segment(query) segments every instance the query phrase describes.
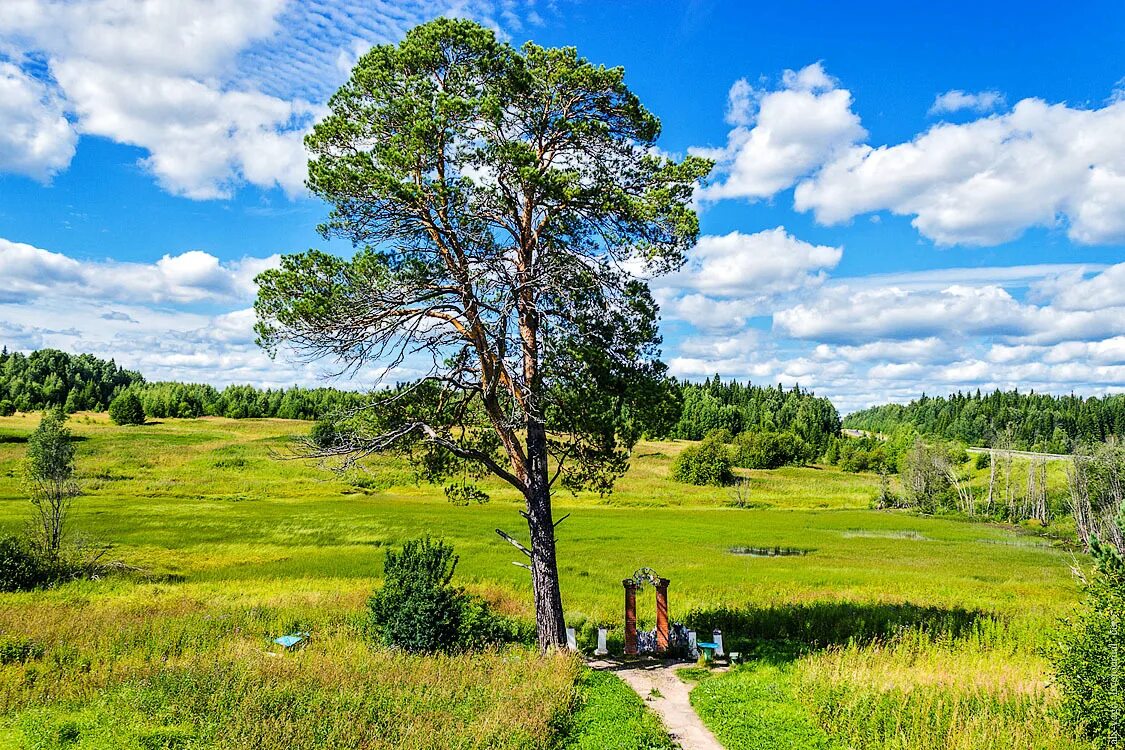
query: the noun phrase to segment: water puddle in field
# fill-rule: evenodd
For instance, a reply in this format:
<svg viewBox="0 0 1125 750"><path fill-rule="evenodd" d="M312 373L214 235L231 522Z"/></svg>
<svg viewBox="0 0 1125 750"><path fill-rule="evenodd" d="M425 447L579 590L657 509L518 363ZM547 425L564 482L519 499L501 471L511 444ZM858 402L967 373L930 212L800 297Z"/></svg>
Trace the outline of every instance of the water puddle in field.
<svg viewBox="0 0 1125 750"><path fill-rule="evenodd" d="M1053 541L1045 539L1038 539L1034 538L1028 539L1019 539L987 538L975 540L981 543L1022 548L1041 548L1050 549L1054 547Z"/></svg>
<svg viewBox="0 0 1125 750"><path fill-rule="evenodd" d="M893 531L878 531L852 530L843 532L842 537L847 538L898 539L916 541L933 541L918 531L909 530Z"/></svg>
<svg viewBox="0 0 1125 750"><path fill-rule="evenodd" d="M755 557L784 557L805 556L815 551L814 549L776 546L770 547L736 546L729 549L731 554Z"/></svg>

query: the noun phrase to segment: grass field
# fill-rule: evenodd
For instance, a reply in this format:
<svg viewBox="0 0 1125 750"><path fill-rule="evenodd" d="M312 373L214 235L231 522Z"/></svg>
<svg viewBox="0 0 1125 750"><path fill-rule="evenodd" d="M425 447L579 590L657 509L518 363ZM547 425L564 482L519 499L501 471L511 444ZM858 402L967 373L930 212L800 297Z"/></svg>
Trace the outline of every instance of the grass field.
<svg viewBox="0 0 1125 750"><path fill-rule="evenodd" d="M410 658L372 650L360 638L363 602L379 578L383 549L424 533L447 538L462 556L456 580L512 615L530 617L529 581L494 528L525 536L514 493L496 484L490 504L452 507L437 488L415 485L406 466L387 459L348 479L284 458L286 439L309 424L270 420L169 420L136 428L112 427L102 414L72 418L85 495L76 501L73 526L143 573L0 597L0 642L33 642L42 655L0 665L0 747L551 747L564 740L585 748L574 726L600 727L617 700L574 702L596 688L566 656L543 660L517 649L474 657ZM671 579L671 615L701 629L722 626L732 644L749 650L762 637L804 642L798 654L766 654L727 676L705 679L698 690L702 714L732 747L784 747L756 728L742 740L717 727L732 720L732 709L704 710L703 704L739 706L747 685L770 688L816 732L843 747L933 748L939 734L949 747L1079 747L1055 721L1042 648L1055 622L1076 600L1072 551L1041 535L1003 526L867 509L879 478L814 467L749 473L751 508L734 508L726 490L683 486L668 479L672 459L684 443L642 443L618 491L608 497L558 495L559 551L567 618L589 641L597 624L621 627L621 579L644 565ZM19 484L18 464L36 417L0 418L0 528L18 530L30 510ZM267 656L270 638L297 627L313 631L312 645L300 655ZM809 548L806 556L768 559L730 553L731 547ZM651 622L653 603L645 596L640 617ZM258 727L274 742L249 743ZM994 739L980 727L1004 727Z"/></svg>

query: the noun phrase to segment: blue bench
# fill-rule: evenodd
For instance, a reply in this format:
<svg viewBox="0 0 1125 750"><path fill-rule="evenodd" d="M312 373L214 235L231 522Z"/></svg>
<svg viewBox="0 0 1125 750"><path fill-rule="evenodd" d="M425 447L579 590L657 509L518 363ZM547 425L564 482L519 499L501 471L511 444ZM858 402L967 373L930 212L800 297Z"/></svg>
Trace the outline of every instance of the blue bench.
<svg viewBox="0 0 1125 750"><path fill-rule="evenodd" d="M696 647L702 652L703 660L706 663L713 661L715 656L715 653L719 646L719 644L715 642L703 642L701 641L696 643Z"/></svg>

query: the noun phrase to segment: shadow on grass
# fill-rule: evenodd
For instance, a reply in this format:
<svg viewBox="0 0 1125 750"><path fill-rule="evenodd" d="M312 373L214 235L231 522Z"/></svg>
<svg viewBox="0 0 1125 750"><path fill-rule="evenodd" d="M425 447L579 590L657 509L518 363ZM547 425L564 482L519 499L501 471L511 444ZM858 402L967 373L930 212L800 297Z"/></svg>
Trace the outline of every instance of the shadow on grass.
<svg viewBox="0 0 1125 750"><path fill-rule="evenodd" d="M772 662L788 661L810 651L851 643L864 644L886 641L905 631L921 632L929 636L956 639L968 635L981 620L993 620L996 616L980 610L926 606L902 603L812 602L812 603L740 608L719 608L693 611L684 621L704 638L715 629L722 630L725 649Z"/></svg>
<svg viewBox="0 0 1125 750"><path fill-rule="evenodd" d="M26 435L0 434L0 444L8 444L6 443L19 444L26 443L28 440L28 436Z"/></svg>

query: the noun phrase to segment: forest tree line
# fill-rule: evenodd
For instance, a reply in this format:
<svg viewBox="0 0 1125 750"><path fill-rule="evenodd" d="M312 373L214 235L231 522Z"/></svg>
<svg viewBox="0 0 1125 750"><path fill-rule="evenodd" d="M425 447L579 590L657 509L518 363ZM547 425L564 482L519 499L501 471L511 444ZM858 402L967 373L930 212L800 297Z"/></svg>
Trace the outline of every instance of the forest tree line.
<svg viewBox="0 0 1125 750"><path fill-rule="evenodd" d="M962 442L968 445L1064 454L1071 452L1075 446L1103 442L1109 438L1125 436L1125 395L1111 395L1103 397L1057 396L1032 392L1022 393L1016 390L983 394L978 390L975 394L958 392L947 397L922 397L907 404L885 404L850 414L844 421L844 427L888 434L903 426L910 426L924 435Z"/></svg>
<svg viewBox="0 0 1125 750"><path fill-rule="evenodd" d="M315 420L336 410L360 404L364 397L359 393L331 388L308 388L262 389L247 385L231 385L221 389L205 384L169 382L147 382L140 373L122 368L112 360L104 360L88 354L73 355L58 350L46 349L29 353L9 352L4 348L0 353L0 415L59 408L69 413L80 411L106 411L115 397L127 391L133 391L140 400L146 416L153 418L219 416L231 418L277 418Z"/></svg>
<svg viewBox="0 0 1125 750"><path fill-rule="evenodd" d="M358 405L366 398L364 394L331 388L260 389L249 385L233 385L220 389L204 384L169 382L149 382L139 373L88 354L73 355L57 350L46 349L27 353L11 352L0 350L0 413L15 411L27 412L60 407L65 411L105 411L116 396L129 389L138 395L148 418L219 416L234 418L280 418L316 420L342 408ZM723 380L717 375L700 383L668 381L663 403L647 423L636 425L646 437L698 440L719 428L736 437L743 433L790 433L800 439L814 456L822 455L840 431L840 416L831 402L799 387L765 386Z"/></svg>

